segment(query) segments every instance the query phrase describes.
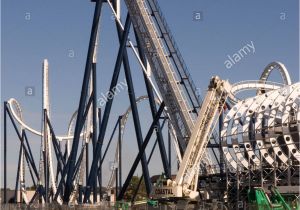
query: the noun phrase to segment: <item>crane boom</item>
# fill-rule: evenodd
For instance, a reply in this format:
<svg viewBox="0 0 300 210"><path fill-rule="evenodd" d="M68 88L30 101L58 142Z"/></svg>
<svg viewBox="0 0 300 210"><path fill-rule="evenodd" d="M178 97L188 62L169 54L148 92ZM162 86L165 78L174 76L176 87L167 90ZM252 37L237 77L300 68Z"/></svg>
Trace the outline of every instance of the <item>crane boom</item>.
<svg viewBox="0 0 300 210"><path fill-rule="evenodd" d="M214 127L218 119L218 111L223 108L225 102L227 97L231 97L231 85L226 81L222 80L218 77L213 77L210 82L207 93L204 100L202 105L188 144L185 152L178 172L175 181L169 180L164 184L154 186L153 191L153 197L187 197L194 198L198 196L197 187L199 168L201 162Z"/></svg>
<svg viewBox="0 0 300 210"><path fill-rule="evenodd" d="M219 115L217 114L219 109L223 109L222 108L230 92L230 84L226 81L222 80L217 77L213 77L210 82L207 93L204 100L202 105L194 128L181 164L175 180L176 184L183 187L184 194L188 194L191 190L190 188L193 182L194 190L198 189L197 188L197 181L200 163L205 151L214 127L218 119Z"/></svg>

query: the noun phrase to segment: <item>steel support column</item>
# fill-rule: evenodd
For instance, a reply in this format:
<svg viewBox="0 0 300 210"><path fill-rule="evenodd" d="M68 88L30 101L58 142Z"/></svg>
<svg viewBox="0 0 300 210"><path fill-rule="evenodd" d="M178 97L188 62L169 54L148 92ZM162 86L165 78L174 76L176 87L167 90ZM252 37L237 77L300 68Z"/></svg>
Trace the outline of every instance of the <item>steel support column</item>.
<svg viewBox="0 0 300 210"><path fill-rule="evenodd" d="M100 201L101 201L103 196L102 195L102 161L101 163L102 157L102 151L103 143L100 147L100 153L99 151L100 158L98 171L98 175L99 189L99 193ZM99 129L100 131L101 121L101 108L98 108L98 115Z"/></svg>
<svg viewBox="0 0 300 210"><path fill-rule="evenodd" d="M103 116L103 120L102 120L98 138L96 146L95 155L93 159L88 181L86 188L85 196L84 198L84 202L86 202L90 194L90 187L92 186L94 178L97 173L98 163L100 156L100 152L103 142L108 122L111 109L113 100L113 96L112 98L109 98L106 104L105 109ZM125 26L125 30L122 36L122 39L117 58L114 70L113 76L110 87L109 91L113 92L112 89L116 86L118 79L118 78L120 71L122 60L124 49L125 49L131 23L129 15L127 15Z"/></svg>
<svg viewBox="0 0 300 210"><path fill-rule="evenodd" d="M4 157L4 203L7 203L7 103L5 100L4 105L4 149L3 147L4 151L3 150Z"/></svg>
<svg viewBox="0 0 300 210"><path fill-rule="evenodd" d="M89 157L88 159L89 155L89 145L86 141L85 146L85 151L86 149L85 153L86 157L85 158L86 164L85 162L86 165L86 169L85 167L86 171L86 184L88 180L89 170Z"/></svg>
<svg viewBox="0 0 300 210"><path fill-rule="evenodd" d="M168 157L169 163L168 161L170 173L173 173L171 172L172 168L171 169L172 162L172 150L171 143L172 139L171 138L171 134L169 130L168 131ZM168 125L168 128L170 128L170 125Z"/></svg>
<svg viewBox="0 0 300 210"><path fill-rule="evenodd" d="M219 156L220 160L220 173L223 175L225 173L224 168L225 170L224 166L225 168L224 158L224 154L222 148L222 140L221 133L223 125L223 110L219 117L219 150L220 158Z"/></svg>
<svg viewBox="0 0 300 210"><path fill-rule="evenodd" d="M160 128L160 124L158 120L158 122L156 132L157 137L158 139L158 143L162 161L165 174L168 179L169 177L170 179L171 175L170 167L169 167L167 155L163 138L162 132ZM153 93L153 89L144 71L143 73L144 79L147 91L152 116L153 120L155 116L157 112L157 111L154 94ZM135 30L135 35L137 42L137 44L139 55L142 61L144 66L147 66L147 61L142 47L141 47L139 39Z"/></svg>
<svg viewBox="0 0 300 210"><path fill-rule="evenodd" d="M156 127L157 123L157 120L158 122L163 111L165 106L164 102L162 102L156 116L151 125L143 143L135 160L130 170L126 180L118 196L118 200L122 200L127 189L129 185L135 171L139 163L142 158L146 148L149 142L153 132ZM149 193L148 194L149 196Z"/></svg>
<svg viewBox="0 0 300 210"><path fill-rule="evenodd" d="M44 167L45 185L45 203L48 203L48 191L49 187L48 182L49 184L48 173L48 169L49 171L48 164L48 141L49 141L48 137L47 114L47 109L44 109L43 112L43 137L42 137L44 141Z"/></svg>
<svg viewBox="0 0 300 210"><path fill-rule="evenodd" d="M118 125L119 123L119 127L118 144L119 148L118 149L118 154L119 158L118 160L119 164L118 166L119 178L118 182L119 180L119 187L123 186L122 185L122 123L121 125L122 116L119 116L119 120L117 121L119 121Z"/></svg>
<svg viewBox="0 0 300 210"><path fill-rule="evenodd" d="M48 126L50 130L49 129L52 138L53 146L55 150L55 152L57 159L60 170L62 171L62 170L66 163L65 162L65 158L64 160L63 155L61 151L59 143L58 144L57 139L53 128L49 118L46 113L47 126ZM61 173L62 175L62 172Z"/></svg>
<svg viewBox="0 0 300 210"><path fill-rule="evenodd" d="M93 157L94 155L96 142L97 140L97 106L97 91L96 93L97 87L96 68L96 63L93 63L92 66L92 78L93 98L92 110L93 116L92 114L93 130L92 136L93 148ZM93 191L94 196L93 197L93 202L96 203L97 201L97 196L94 195L97 195L97 179L98 173L94 180ZM85 167L88 168L88 165Z"/></svg>
<svg viewBox="0 0 300 210"><path fill-rule="evenodd" d="M143 142L143 138L142 133L139 116L136 102L136 98L132 79L128 56L126 48L125 47L123 54L123 64L125 73L125 77L127 82L128 92L132 113L137 141L139 149L140 149ZM147 164L146 154L144 153L142 157L142 162L141 160L143 173L145 176L145 182L147 193L149 194L151 190L151 186L149 172ZM118 37L121 45L121 39L124 32L116 20L116 25L118 33Z"/></svg>
<svg viewBox="0 0 300 210"><path fill-rule="evenodd" d="M97 0L96 3L94 13L93 21L89 43L87 58L85 67L85 71L83 81L78 111L73 141L72 148L68 162L69 162L68 166L66 186L64 196L64 202L68 202L70 195L72 191L72 180L74 173L76 161L78 146L81 132L85 119L83 115L85 111L85 108L88 91L88 86L90 78L91 73L93 56L94 52L97 34L99 22L101 11L103 0ZM64 176L61 177L64 179Z"/></svg>
<svg viewBox="0 0 300 210"><path fill-rule="evenodd" d="M140 187L142 181L144 177L142 173L142 176L140 178L137 188L136 188L132 198L131 201L132 205L134 203L135 199L136 196ZM158 142L158 138L156 138L156 140L153 146L147 161L147 164L149 164L152 157L155 149ZM166 120L164 120L161 126L161 129L163 129L164 125Z"/></svg>
<svg viewBox="0 0 300 210"><path fill-rule="evenodd" d="M22 139L22 136L19 131L16 124L13 119L12 115L8 109L6 107L6 112L8 115L11 121L17 135L21 143ZM37 171L36 168L34 161L31 160L30 155L27 150L24 144L22 144L22 146L24 150L25 155L29 160L31 166L34 170L36 174L36 177L38 177ZM25 139L27 138L25 134Z"/></svg>
<svg viewBox="0 0 300 210"><path fill-rule="evenodd" d="M118 187L119 189L118 182L118 168L115 168L115 176L116 174L115 179L115 189L116 201L118 201L118 196L117 198L118 192Z"/></svg>
<svg viewBox="0 0 300 210"><path fill-rule="evenodd" d="M22 155L23 143L24 138L23 131L22 132L22 137L20 146L19 153L18 163L17 172L15 186L14 198L14 202L17 203L17 194L18 188L19 178L20 174L19 176L20 171L21 159Z"/></svg>

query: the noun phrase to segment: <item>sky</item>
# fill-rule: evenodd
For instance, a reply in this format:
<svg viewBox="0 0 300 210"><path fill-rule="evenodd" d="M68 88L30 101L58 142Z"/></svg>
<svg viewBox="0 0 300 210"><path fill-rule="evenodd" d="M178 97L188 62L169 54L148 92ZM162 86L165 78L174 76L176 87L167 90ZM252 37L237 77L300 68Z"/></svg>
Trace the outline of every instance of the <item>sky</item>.
<svg viewBox="0 0 300 210"><path fill-rule="evenodd" d="M299 0L293 0L250 0L246 1L232 0L223 1L209 0L191 0L187 1L171 0L160 0L159 4L166 19L195 84L203 97L210 79L214 74L233 83L246 80L257 80L265 67L272 61L279 61L285 64L291 76L293 82L299 82ZM26 123L37 130L41 129L42 97L42 62L46 57L49 62L49 71L51 110L51 120L56 134L66 134L70 117L78 107L94 7L94 3L82 0L46 1L28 0L24 1L10 0L2 0L1 5L1 104L10 98L16 98L21 105L24 117ZM98 97L107 92L111 79L118 48L118 43L113 16L108 4L104 4L101 20L97 70L98 88L97 86ZM126 176L131 163L137 153L137 147L131 115L124 133L124 167L123 180ZM8 139L8 159L9 187L13 187L16 174L17 160L19 144L11 126L9 126ZM107 132L105 139L105 144L119 115L123 114L129 105L127 91L121 91L115 98ZM130 49L128 49L135 88L136 96L146 95L145 86L143 82L141 71ZM144 137L151 122L148 105L145 101L138 105ZM253 46L253 50L228 68L227 60L245 46ZM163 172L157 149L153 159L149 166L151 175ZM39 155L40 138L30 134L30 140L37 162ZM109 163L114 157L115 145L108 153L108 161L104 164L105 181L110 176L109 169ZM281 82L278 71L271 74L270 80ZM30 96L24 94L28 88L34 88L34 94ZM173 150L172 165L175 173L176 158ZM122 70L118 81L124 81L124 74ZM123 3L123 22L126 13ZM142 175L139 167L137 174ZM1 161L1 171L3 165Z"/></svg>

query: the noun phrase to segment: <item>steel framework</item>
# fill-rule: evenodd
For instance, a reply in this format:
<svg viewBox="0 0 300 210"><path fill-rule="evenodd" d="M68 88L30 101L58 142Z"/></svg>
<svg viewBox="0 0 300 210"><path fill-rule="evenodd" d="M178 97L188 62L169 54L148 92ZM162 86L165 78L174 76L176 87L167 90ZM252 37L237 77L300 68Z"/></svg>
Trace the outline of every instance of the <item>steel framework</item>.
<svg viewBox="0 0 300 210"><path fill-rule="evenodd" d="M60 204L89 203L96 203L102 200L102 165L118 127L116 159L118 166L113 172L108 185L110 189L115 181L117 200L122 200L139 163L141 163L143 173L138 186L144 180L148 196L152 189L148 165L151 159L154 149L158 145L164 173L167 178L171 178L171 144L172 142L179 163L186 162L183 158L189 141L197 130L196 121L202 102L189 73L156 0L124 0L127 9L121 10L120 0L94 0L95 8L78 110L72 115L67 136L57 136L51 123L48 77L48 60L43 61L43 127L41 131L32 128L24 123L20 104L13 98L4 103L4 199L6 203L7 124L8 116L20 141L19 155L15 191L21 189L23 200L28 204L35 202L56 202ZM254 186L267 187L271 185L277 186L283 192L287 192L287 187L295 193L299 193L299 169L300 153L299 149L300 99L300 83L292 84L288 71L281 62L272 62L264 69L259 81L243 81L232 85L230 94L235 96L224 102L224 110L220 109L219 130L211 129L212 139L204 139L201 149L203 156L195 159L194 165L199 164L199 171L195 172L195 186L203 195L202 199L208 200L214 198L227 203L232 209L246 206L246 190ZM111 112L114 97L109 97L104 110L97 109L97 51L100 20L103 4L108 4L114 15L119 43L119 47L108 92L114 93L122 67L123 67L128 87L128 94L130 105L126 113L118 118L106 148L103 147ZM122 146L124 129L129 113L132 113L135 133L139 152L124 183L122 179ZM142 70L147 96L136 97L129 60L128 49L132 50ZM145 137L143 136L137 104L148 98L151 115L153 120ZM39 169L35 163L26 132L30 132L41 137ZM36 189L35 195L29 201L25 185L25 164L29 169L30 175ZM269 76L273 70L278 70L282 77L283 83L268 82ZM256 96L244 99L238 98L236 94L246 90L256 90ZM149 157L144 152L154 132L157 136ZM162 130L167 119L168 123L168 154L166 148ZM121 17L121 11L127 12L126 19L123 24ZM225 181L224 186L216 187L216 181ZM132 28L134 33L134 39L129 38L129 33ZM193 147L188 149L192 156L196 154ZM90 145L92 145L92 160L89 160ZM53 164L54 156L57 162L56 171ZM211 155L214 155L215 161L212 161ZM62 152L63 143L66 148ZM220 105L213 103L216 108Z"/></svg>

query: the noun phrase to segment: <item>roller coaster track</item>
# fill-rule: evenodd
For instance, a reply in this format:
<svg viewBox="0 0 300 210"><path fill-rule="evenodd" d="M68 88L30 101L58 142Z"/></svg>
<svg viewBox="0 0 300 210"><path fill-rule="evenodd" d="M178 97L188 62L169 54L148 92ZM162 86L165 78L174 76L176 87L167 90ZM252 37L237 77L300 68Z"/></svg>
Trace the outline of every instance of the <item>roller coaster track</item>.
<svg viewBox="0 0 300 210"><path fill-rule="evenodd" d="M163 99L165 101L170 118L176 132L176 135L180 142L182 148L185 149L185 140L189 138L193 124L193 119L190 113L192 110L189 105L186 97L180 84L180 79L174 69L171 59L172 52L168 52L168 48L163 45L165 35L158 31L158 27L155 27L155 23L152 18L151 13L146 5L146 2L139 0L135 1L125 0L129 12L134 26L147 58L159 89Z"/></svg>
<svg viewBox="0 0 300 210"><path fill-rule="evenodd" d="M125 0L129 12L138 37L142 44L144 51L149 62L157 84L163 99L166 103L171 122L175 129L177 138L179 138L181 149L184 148L184 143L190 138L195 122L195 112L197 115L197 109L201 104L199 99L196 95L195 85L192 81L179 51L177 48L166 22L160 10L156 0ZM284 84L289 85L292 83L287 70L284 65L278 62L271 62L264 70L259 81L245 81L234 85L232 91L233 94L246 90L256 89L260 94L266 91L277 89L284 85L278 84L267 82L268 77L274 69L278 69L281 74ZM213 137L217 139L217 134L213 133ZM234 103L240 101L237 99Z"/></svg>
<svg viewBox="0 0 300 210"><path fill-rule="evenodd" d="M262 156L268 164L272 166L275 160L269 153L267 149L272 148L278 158L285 164L289 158L285 155L278 142L278 131L282 134L288 149L295 159L300 160L300 153L290 133L289 127L299 124L300 118L299 98L300 84L298 83L291 85L291 80L287 70L283 64L279 62L271 62L264 70L259 81L245 81L233 84L231 92L234 95L246 90L257 90L257 96L253 98L242 100L236 97L232 102L236 105L228 112L224 122L224 127L221 133L222 137L222 145L223 151L227 160L233 169L237 170L238 164L249 169L249 163L260 167L259 158L248 135L250 127L252 126L251 121L254 113L258 115L258 123L255 124L254 130L263 131L264 125L263 119L268 117L267 127L269 132L263 138L257 134L256 139L257 146ZM156 0L125 0L130 15L139 40L142 44L143 49L149 63L157 85L163 100L166 104L166 111L173 128L172 130L177 139L173 141L179 160L186 148L186 144L192 135L197 117L202 101L197 92L196 87L193 81L175 42L168 26ZM8 100L8 107L14 118L20 125L21 129L27 130L36 135L44 137L43 133L27 125L23 120L21 108L16 99L13 98ZM51 185L55 195L57 189L54 176L53 162L51 152L51 142L48 141L47 146L49 150L49 160L51 180ZM71 128L74 125L75 113L70 122L68 133L66 136L56 136L59 141L67 140L69 154L70 142L73 138ZM268 82L269 75L275 69L279 70L284 84ZM22 164L20 176L23 197L26 203L28 202L25 187L25 174L24 165ZM128 115L130 111L129 108L124 116L123 122L125 126ZM81 175L76 176L76 184L83 177L82 173L78 173ZM210 162L209 154L205 153L204 161ZM213 130L213 139L218 140L218 134ZM228 146L229 141L233 146L233 151L229 151ZM141 97L137 99L137 103L147 98ZM90 121L86 126L86 130L90 130ZM85 138L86 131L80 134ZM244 157L245 152L251 160ZM80 172L85 165L81 164ZM76 186L73 195L77 192ZM293 113L293 119L291 119L291 113ZM61 203L61 197L57 200ZM277 125L280 119L280 126ZM267 138L268 145L265 143ZM240 148L242 144L244 149ZM299 134L299 126L297 131Z"/></svg>
<svg viewBox="0 0 300 210"><path fill-rule="evenodd" d="M25 123L22 115L22 111L21 107L19 103L16 99L12 98L8 100L8 108L10 112L11 112L14 119L18 122L21 127L21 130L27 130L32 133L38 136L42 137L43 133L37 130L32 128ZM68 131L68 135L64 136L57 136L57 139L61 141L66 140L68 141L66 143L69 147L66 148L70 148L70 142L73 138L71 134L71 129L74 123L74 121L77 112L75 112L72 117L70 122ZM24 199L24 200L27 204L29 203L29 199L27 197L25 185L25 178L24 180L25 175L25 171L24 167L20 167L21 171L20 172L20 181L22 188L22 195ZM51 185L55 194L57 187L55 181L53 164L49 164L49 169L53 176L51 176ZM53 155L49 155L49 160L48 158L49 163L53 163L52 156ZM58 203L63 203L59 195L58 199ZM81 136L85 135L82 132ZM51 146L50 144L49 147Z"/></svg>

